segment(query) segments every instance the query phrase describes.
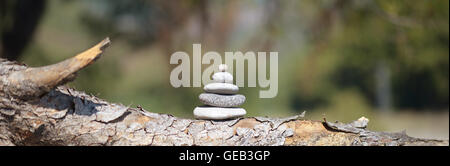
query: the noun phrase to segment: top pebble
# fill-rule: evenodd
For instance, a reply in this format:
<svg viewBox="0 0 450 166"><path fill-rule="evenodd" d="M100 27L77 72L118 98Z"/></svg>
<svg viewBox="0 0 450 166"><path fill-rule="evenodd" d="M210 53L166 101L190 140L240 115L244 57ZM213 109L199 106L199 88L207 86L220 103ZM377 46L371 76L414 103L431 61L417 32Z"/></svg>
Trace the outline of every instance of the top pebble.
<svg viewBox="0 0 450 166"><path fill-rule="evenodd" d="M219 66L219 70L220 72L224 72L227 71L228 67L226 64L220 64Z"/></svg>

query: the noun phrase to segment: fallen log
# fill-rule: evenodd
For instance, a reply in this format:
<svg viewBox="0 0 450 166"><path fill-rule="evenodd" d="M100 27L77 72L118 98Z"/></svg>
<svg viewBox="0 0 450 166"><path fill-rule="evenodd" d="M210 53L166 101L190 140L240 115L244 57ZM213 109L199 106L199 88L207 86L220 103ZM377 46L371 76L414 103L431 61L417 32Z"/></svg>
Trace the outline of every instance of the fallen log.
<svg viewBox="0 0 450 166"><path fill-rule="evenodd" d="M106 38L102 42L74 57L52 65L34 68L15 62L0 60L0 145L108 145L184 145L188 146L201 145L264 146L273 145L277 146L286 145L342 145L346 146L355 145L449 145L448 140L440 140L413 138L403 132L397 133L374 132L364 129L367 125L367 119L363 118L349 124L315 121L304 119L304 114L285 118L251 117L220 121L208 120L182 119L168 114L151 113L141 108L133 108L118 104L109 102L65 86L64 84L74 79L77 72L98 59L110 44L110 40Z"/></svg>

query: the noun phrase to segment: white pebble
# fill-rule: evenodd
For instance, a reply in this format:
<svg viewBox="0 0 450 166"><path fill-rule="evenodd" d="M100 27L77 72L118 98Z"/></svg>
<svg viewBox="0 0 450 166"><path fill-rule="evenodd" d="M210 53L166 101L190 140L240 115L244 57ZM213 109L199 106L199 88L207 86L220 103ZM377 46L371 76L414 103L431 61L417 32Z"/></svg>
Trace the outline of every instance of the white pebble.
<svg viewBox="0 0 450 166"><path fill-rule="evenodd" d="M216 120L229 119L243 116L246 114L246 110L242 108L230 108L212 107L196 107L193 112L195 118L200 119L209 119Z"/></svg>
<svg viewBox="0 0 450 166"><path fill-rule="evenodd" d="M237 85L226 83L211 83L204 86L204 91L206 92L218 94L234 94L238 93L239 89Z"/></svg>
<svg viewBox="0 0 450 166"><path fill-rule="evenodd" d="M219 71L221 72L225 72L228 68L229 67L225 64L220 64L219 67Z"/></svg>
<svg viewBox="0 0 450 166"><path fill-rule="evenodd" d="M212 77L214 82L221 83L228 83L232 84L233 82L233 77L230 73L226 72L217 72L219 73L214 73Z"/></svg>

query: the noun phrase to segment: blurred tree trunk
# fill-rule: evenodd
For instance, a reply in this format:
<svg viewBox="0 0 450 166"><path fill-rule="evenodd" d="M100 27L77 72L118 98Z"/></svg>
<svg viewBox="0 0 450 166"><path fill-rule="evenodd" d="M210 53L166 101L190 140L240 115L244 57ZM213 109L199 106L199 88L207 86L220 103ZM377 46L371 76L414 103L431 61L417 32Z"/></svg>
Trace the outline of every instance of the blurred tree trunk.
<svg viewBox="0 0 450 166"><path fill-rule="evenodd" d="M14 60L18 59L31 39L36 28L44 12L46 4L46 0L2 0L0 3L0 57L5 58L9 60Z"/></svg>
<svg viewBox="0 0 450 166"><path fill-rule="evenodd" d="M118 104L108 102L87 94L62 86L66 82L74 79L77 72L98 59L110 43L109 39L105 39L94 47L74 57L53 65L35 68L27 67L14 62L4 60L0 60L0 145L190 145L332 145L448 145L448 140L433 140L413 138L408 136L404 133L394 133L374 132L366 130L368 120L363 118L348 124L303 120L304 114L286 118L253 117L219 121L186 119L179 118L166 114L151 113L139 108L132 108Z"/></svg>
<svg viewBox="0 0 450 166"><path fill-rule="evenodd" d="M377 65L375 71L376 90L376 94L377 106L380 111L385 112L390 112L391 110L391 72L389 67L384 60L380 60Z"/></svg>

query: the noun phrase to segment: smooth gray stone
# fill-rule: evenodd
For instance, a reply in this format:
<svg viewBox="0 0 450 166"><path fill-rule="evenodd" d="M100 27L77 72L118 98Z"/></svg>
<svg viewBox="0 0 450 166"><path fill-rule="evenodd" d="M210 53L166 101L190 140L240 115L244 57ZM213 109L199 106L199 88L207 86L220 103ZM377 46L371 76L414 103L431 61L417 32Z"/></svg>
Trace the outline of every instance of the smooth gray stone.
<svg viewBox="0 0 450 166"><path fill-rule="evenodd" d="M196 107L193 112L195 118L200 119L206 119L217 120L230 119L240 117L245 115L246 114L246 110L242 108L231 108L211 107Z"/></svg>
<svg viewBox="0 0 450 166"><path fill-rule="evenodd" d="M218 73L214 73L212 77L214 82L221 83L228 83L232 84L233 82L233 77L230 73L226 72L216 72Z"/></svg>
<svg viewBox="0 0 450 166"><path fill-rule="evenodd" d="M205 92L220 94L234 94L238 93L239 89L236 85L228 83L212 83L208 84L203 88Z"/></svg>
<svg viewBox="0 0 450 166"><path fill-rule="evenodd" d="M199 95L199 98L202 103L207 105L219 107L238 107L244 103L246 99L245 96L239 94L233 95L226 95L207 93L203 93Z"/></svg>

